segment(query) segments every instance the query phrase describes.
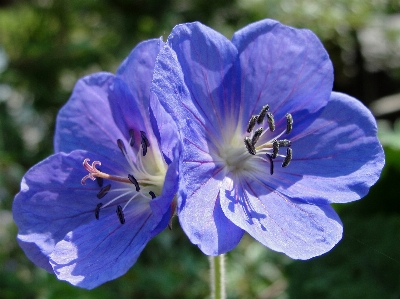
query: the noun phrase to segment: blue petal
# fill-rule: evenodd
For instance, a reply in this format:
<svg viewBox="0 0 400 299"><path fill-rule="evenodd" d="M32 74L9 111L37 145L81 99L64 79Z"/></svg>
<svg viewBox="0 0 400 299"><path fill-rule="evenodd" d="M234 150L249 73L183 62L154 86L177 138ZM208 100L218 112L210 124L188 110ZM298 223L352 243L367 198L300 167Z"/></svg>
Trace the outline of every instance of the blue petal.
<svg viewBox="0 0 400 299"><path fill-rule="evenodd" d="M114 79L114 75L107 73L97 73L83 78L78 81L69 100L66 104L60 111L57 118L56 131L54 141L55 151L69 152L77 149L86 150L94 150L108 157L114 157L120 155L118 147L116 145L116 140L123 138L123 136L114 122L108 101L108 92L109 86Z"/></svg>
<svg viewBox="0 0 400 299"><path fill-rule="evenodd" d="M23 250L26 255L35 265L44 269L49 273L54 274L53 268L50 266L48 255L50 254L54 247L53 243L49 243L46 236L42 234L37 234L36 236L31 234L32 235L18 235L17 241L19 245ZM49 245L45 247L47 248L42 248L38 247L37 243L45 243ZM37 241L41 239L44 240Z"/></svg>
<svg viewBox="0 0 400 299"><path fill-rule="evenodd" d="M333 68L327 53L318 39L311 31L295 29L281 24L272 20L264 20L249 25L234 34L232 41L239 51L241 75L241 88L240 105L243 110L242 116L246 121L254 114L258 114L264 104L269 104L276 120L284 117L286 113L291 113L296 121L311 120L316 118L329 99L333 83Z"/></svg>
<svg viewBox="0 0 400 299"><path fill-rule="evenodd" d="M89 157L93 161L98 160L102 162L101 169L109 173L117 174L124 173L123 167L110 161L105 157L85 151L74 151L69 154L60 153L53 155L31 168L22 179L21 190L16 196L13 205L13 216L19 230L18 237L20 245L34 263L50 271L49 265L46 261L49 255L53 250L56 243L63 239L67 233L82 225L95 220L94 210L99 201L96 196L100 189L97 183L88 180L85 186L81 185L81 179L88 173L82 165L84 159ZM113 188L117 187L119 183L113 184ZM116 218L114 209L112 213Z"/></svg>
<svg viewBox="0 0 400 299"><path fill-rule="evenodd" d="M170 164L173 159L174 161L174 152L177 145L179 141L178 129L176 124L173 120L171 116L167 113L159 101L156 95L152 93L150 101L150 119L153 129L155 135L162 151L167 164Z"/></svg>
<svg viewBox="0 0 400 299"><path fill-rule="evenodd" d="M106 216L97 221L95 220L85 225L79 226L71 232L67 234L63 240L57 243L50 257L50 261L58 278L69 282L82 288L91 289L103 283L116 278L124 274L136 261L139 255L150 238L150 233L154 226L151 211L148 207L148 203L142 206L136 205L136 209L130 209L130 214L125 216L130 218L125 224L121 224L114 213Z"/></svg>
<svg viewBox="0 0 400 299"><path fill-rule="evenodd" d="M125 82L137 102L136 104L140 106L136 107L145 111L149 105L149 94L156 58L161 48L164 44L161 39L152 39L139 43L131 52L128 56L121 64L117 71L116 76Z"/></svg>
<svg viewBox="0 0 400 299"><path fill-rule="evenodd" d="M162 191L162 193L150 202L150 206L152 211L154 215L158 215L158 219L161 219L159 223L155 229L150 233L152 238L166 228L175 212L176 204L173 203L174 198L178 191L179 156L180 153L179 148L174 148L173 153L173 157L168 167Z"/></svg>
<svg viewBox="0 0 400 299"><path fill-rule="evenodd" d="M282 252L295 259L308 259L322 254L330 250L342 238L342 225L337 213L327 204L314 205L297 198L289 198L271 189L260 181L250 180L243 178L233 180L226 176L221 188L221 206L226 216L234 223L245 230L262 244L278 252Z"/></svg>
<svg viewBox="0 0 400 299"><path fill-rule="evenodd" d="M161 50L156 63L153 80L153 89L167 110L177 121L188 118L196 118L200 125L204 127L215 140L221 140L221 131L226 128L225 119L237 119L237 114L240 107L233 104L235 88L239 88L235 82L234 67L237 56L237 51L231 42L215 31L199 23L195 22L176 26L168 38L168 44Z"/></svg>
<svg viewBox="0 0 400 299"><path fill-rule="evenodd" d="M152 79L155 61L162 42L158 39L154 39L138 44L124 61L117 71L116 79L113 85L111 85L109 98L111 107L115 122L127 139L129 139L129 130L132 129L144 131L148 134L151 132L151 126L149 121L150 87ZM140 145L140 133L135 131L136 143Z"/></svg>
<svg viewBox="0 0 400 299"><path fill-rule="evenodd" d="M356 99L341 93L332 93L331 99L323 112L316 121L305 129L300 123L297 127L295 122L291 138L293 151L293 160L287 168L274 167L278 170L274 174L274 183L268 182L273 188L289 197L299 197L309 201L322 201L337 203L344 203L360 199L367 194L369 189L378 179L384 164L384 153L377 137L377 129L375 120L368 109Z"/></svg>
<svg viewBox="0 0 400 299"><path fill-rule="evenodd" d="M203 252L208 255L216 255L224 253L234 248L239 242L244 232L230 221L226 217L222 211L219 204L219 189L225 174L223 169L215 165L210 156L206 153L199 150L197 145L185 140L185 147L187 150L183 154L180 170L183 179L180 182L180 196L178 199L178 213L180 224L192 243L198 245Z"/></svg>
<svg viewBox="0 0 400 299"><path fill-rule="evenodd" d="M149 107L146 109L141 109L142 104L138 105L138 101L134 98L127 84L119 78L116 78L110 88L109 95L109 100L115 123L120 129L126 140L130 140L130 130L134 131L134 147L136 151L140 151L141 143L141 131L145 132L148 139L152 147L158 144L153 132L153 128L151 126L149 111ZM146 99L147 103L148 99Z"/></svg>

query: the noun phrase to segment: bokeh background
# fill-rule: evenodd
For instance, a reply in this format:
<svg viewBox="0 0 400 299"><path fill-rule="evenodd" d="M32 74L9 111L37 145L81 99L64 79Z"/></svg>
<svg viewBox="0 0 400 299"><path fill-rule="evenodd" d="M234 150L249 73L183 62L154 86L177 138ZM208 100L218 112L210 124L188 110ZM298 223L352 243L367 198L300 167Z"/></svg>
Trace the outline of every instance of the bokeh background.
<svg viewBox="0 0 400 299"><path fill-rule="evenodd" d="M234 0L30 0L0 0L0 299L53 299L158 298L205 298L209 297L208 276L208 260L183 234L175 218L173 231L165 231L150 242L133 268L124 276L90 291L73 287L36 267L26 258L15 239L17 231L12 219L11 209L13 197L19 190L20 179L27 169L52 153L54 123L57 112L68 99L76 80L84 75L102 70L114 72L119 64L140 40L162 36L165 40L175 24L198 20L230 37L235 31L251 22L266 18L273 18L291 26L309 28L317 34L327 48L335 67L335 90L345 92L358 98L373 110L379 122L379 136L385 148L386 164L380 180L371 190L368 196L359 202L336 206L345 226L344 238L331 252L308 261L294 261L281 254L272 252L246 235L237 248L227 254L227 286L229 298L353 299L400 298L400 123L397 119L400 115L400 0Z"/></svg>

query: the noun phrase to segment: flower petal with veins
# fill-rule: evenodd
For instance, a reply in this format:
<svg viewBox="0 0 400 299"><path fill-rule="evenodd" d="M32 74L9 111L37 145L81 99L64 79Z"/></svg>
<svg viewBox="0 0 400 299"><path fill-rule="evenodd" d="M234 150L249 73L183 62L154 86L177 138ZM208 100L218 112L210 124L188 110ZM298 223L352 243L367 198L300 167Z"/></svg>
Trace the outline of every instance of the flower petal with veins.
<svg viewBox="0 0 400 299"><path fill-rule="evenodd" d="M318 38L309 30L291 28L272 20L263 20L247 26L235 33L231 41L203 24L196 22L176 26L158 55L151 88L177 125L182 145L180 168L180 188L178 202L178 214L181 225L192 242L208 255L217 255L229 251L239 242L242 229L266 246L296 259L308 259L327 252L342 238L342 223L329 203L342 203L361 199L378 179L384 163L384 154L376 135L376 123L368 109L351 96L333 92L333 67L328 55ZM224 236L235 236L227 241Z"/></svg>

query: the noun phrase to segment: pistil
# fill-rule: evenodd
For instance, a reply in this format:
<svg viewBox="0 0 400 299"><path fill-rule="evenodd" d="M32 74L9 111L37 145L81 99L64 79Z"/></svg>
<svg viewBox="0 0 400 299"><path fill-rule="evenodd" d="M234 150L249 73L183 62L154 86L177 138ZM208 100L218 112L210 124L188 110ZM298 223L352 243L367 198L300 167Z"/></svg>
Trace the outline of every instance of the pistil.
<svg viewBox="0 0 400 299"><path fill-rule="evenodd" d="M87 184L84 182L88 179L91 179L92 181L96 180L96 178L106 179L119 182L130 183L130 181L128 178L120 177L121 176L110 175L106 173L102 172L96 168L97 165L101 165L101 161L96 161L92 162L92 165L89 164L90 159L86 158L83 162L83 165L86 170L88 170L89 174L83 177L81 181L82 186L83 185Z"/></svg>

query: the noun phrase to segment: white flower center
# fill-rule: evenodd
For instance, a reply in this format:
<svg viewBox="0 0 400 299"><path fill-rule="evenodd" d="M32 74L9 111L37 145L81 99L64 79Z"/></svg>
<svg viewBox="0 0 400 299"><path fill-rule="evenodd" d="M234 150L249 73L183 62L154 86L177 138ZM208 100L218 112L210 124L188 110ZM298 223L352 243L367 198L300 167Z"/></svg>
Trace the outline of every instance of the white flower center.
<svg viewBox="0 0 400 299"><path fill-rule="evenodd" d="M292 159L291 141L287 139L280 139L283 135L291 132L293 124L293 120L291 114L286 114L286 129L272 137L267 139L266 132L270 131L270 134L275 131L275 123L273 115L269 110L269 106L265 105L261 110L260 114L251 116L245 132L239 132L240 124L228 142L220 146L217 160L231 172L234 174L246 175L247 172L251 172L257 169L257 160L262 159L270 164L270 174L272 175L274 171L274 159L278 157L283 157L282 167L287 167ZM280 154L279 151L282 147L286 148L286 155Z"/></svg>

